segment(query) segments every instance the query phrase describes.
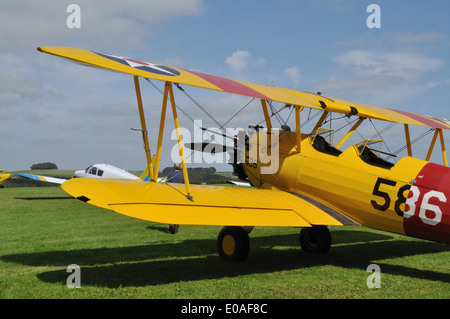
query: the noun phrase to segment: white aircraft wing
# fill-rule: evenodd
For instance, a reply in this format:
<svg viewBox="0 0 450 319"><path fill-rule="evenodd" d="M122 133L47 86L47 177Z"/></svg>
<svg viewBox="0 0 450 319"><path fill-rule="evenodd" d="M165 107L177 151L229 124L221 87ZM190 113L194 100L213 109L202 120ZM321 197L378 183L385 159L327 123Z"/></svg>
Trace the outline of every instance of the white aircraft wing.
<svg viewBox="0 0 450 319"><path fill-rule="evenodd" d="M25 173L19 173L18 175L21 177L29 179L52 183L61 184L67 181L67 179L63 179L59 178L36 175Z"/></svg>

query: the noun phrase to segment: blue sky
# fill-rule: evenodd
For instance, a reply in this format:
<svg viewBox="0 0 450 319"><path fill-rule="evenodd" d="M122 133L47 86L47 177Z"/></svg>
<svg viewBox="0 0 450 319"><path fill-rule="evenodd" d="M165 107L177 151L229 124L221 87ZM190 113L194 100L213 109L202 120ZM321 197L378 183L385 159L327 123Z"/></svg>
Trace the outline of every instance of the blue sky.
<svg viewBox="0 0 450 319"><path fill-rule="evenodd" d="M65 169L77 169L101 162L132 170L141 170L146 164L140 135L130 129L140 127L132 78L128 76L83 67L35 51L38 46L72 46L125 56L252 82L307 91L321 91L325 95L356 102L450 118L450 25L447 20L450 2L443 0L429 2L400 0L380 1L309 0L301 1L212 1L190 0L150 1L105 1L0 0L0 109L2 149L0 168L23 171L35 163L50 161ZM248 98L189 88L188 92L222 123L248 102ZM152 150L156 148L156 137L162 97L151 85L141 80ZM229 125L238 128L262 120L260 105L254 102ZM188 99L177 93L177 103L195 119L203 119L205 127L215 126ZM378 4L381 10L381 29L370 29L367 25L367 5ZM78 4L81 10L81 29L68 29L66 22L70 14L66 10L70 3ZM172 164L170 152L176 142L170 139L173 125L168 117L163 166ZM402 147L399 131L394 128L391 149ZM194 124L180 114L181 125L192 132Z"/></svg>

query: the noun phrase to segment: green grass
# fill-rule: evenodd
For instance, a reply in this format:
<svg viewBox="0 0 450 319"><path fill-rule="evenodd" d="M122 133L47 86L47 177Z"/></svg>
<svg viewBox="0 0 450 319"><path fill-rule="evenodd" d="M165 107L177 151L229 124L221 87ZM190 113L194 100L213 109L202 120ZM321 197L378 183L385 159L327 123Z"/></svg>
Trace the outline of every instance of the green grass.
<svg viewBox="0 0 450 319"><path fill-rule="evenodd" d="M92 206L71 198L58 187L42 188L24 187L0 189L0 299L39 298L258 298L304 299L309 298L413 298L448 299L450 295L450 250L448 246L354 226L332 227L333 245L328 255L307 255L298 248L298 228L255 228L251 235L251 251L247 262L232 264L222 262L217 255L216 239L221 227L209 226L181 226L178 235L169 234L167 226L131 218ZM78 264L81 270L81 289L71 289L66 286L67 268L71 264ZM381 267L381 289L369 289L365 283L368 277L367 266L374 263Z"/></svg>

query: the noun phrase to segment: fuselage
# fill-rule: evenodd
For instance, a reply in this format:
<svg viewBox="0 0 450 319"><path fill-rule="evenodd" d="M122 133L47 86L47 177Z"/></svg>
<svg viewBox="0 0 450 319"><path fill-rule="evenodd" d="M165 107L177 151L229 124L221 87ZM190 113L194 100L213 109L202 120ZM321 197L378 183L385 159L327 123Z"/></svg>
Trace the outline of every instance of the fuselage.
<svg viewBox="0 0 450 319"><path fill-rule="evenodd" d="M107 164L95 164L90 166L84 170L78 170L74 173L74 177L79 177L79 178L83 177L92 178L110 178L129 179L133 180L134 179L138 179L136 176L126 171L111 165Z"/></svg>
<svg viewBox="0 0 450 319"><path fill-rule="evenodd" d="M261 188L275 187L286 191L304 195L319 201L363 226L430 240L450 244L450 184L450 168L408 156L401 159L394 164L384 161L368 150L362 151L361 145L352 145L342 152L326 144L326 147L318 147L311 136L301 135L301 149L297 150L295 133L284 132L279 137L277 146L272 141L272 149L278 146L278 168L273 174L264 174L261 168L277 160L274 156L268 157L265 152L260 151L257 159L251 158L251 152L247 152L244 167L248 177L255 186ZM264 149L261 142L266 140L266 131L261 131L249 140L254 148L258 136L260 145L259 150Z"/></svg>

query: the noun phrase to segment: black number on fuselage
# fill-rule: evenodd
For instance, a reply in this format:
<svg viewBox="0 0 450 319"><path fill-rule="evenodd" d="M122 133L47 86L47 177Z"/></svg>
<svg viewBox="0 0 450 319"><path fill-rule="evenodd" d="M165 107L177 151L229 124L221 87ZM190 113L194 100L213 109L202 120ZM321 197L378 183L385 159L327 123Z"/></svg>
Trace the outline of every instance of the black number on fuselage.
<svg viewBox="0 0 450 319"><path fill-rule="evenodd" d="M380 203L374 200L371 200L371 203L374 208L381 211L386 211L390 207L391 199L388 193L380 190L380 186L383 184L390 186L396 186L397 181L394 181L382 178L378 178L373 190L372 195L377 196L384 200L384 202ZM400 187L397 193L397 199L394 204L394 209L397 214L401 217L403 217L403 211L401 208L401 204L405 204L407 199L407 194L405 198L405 191L409 191L411 187L408 183Z"/></svg>
<svg viewBox="0 0 450 319"><path fill-rule="evenodd" d="M384 199L384 203L380 204L374 200L371 200L371 203L374 208L381 211L385 211L389 208L391 200L389 194L385 192L379 190L381 184L385 184L391 186L395 186L397 182L390 180L389 180L382 178L378 178L373 190L372 194L381 198Z"/></svg>
<svg viewBox="0 0 450 319"><path fill-rule="evenodd" d="M394 211L401 217L403 217L403 210L401 210L400 205L406 203L406 201L407 197L405 197L404 192L408 190L409 191L411 187L411 185L406 184L400 188L397 194L398 199L397 200L395 203Z"/></svg>

